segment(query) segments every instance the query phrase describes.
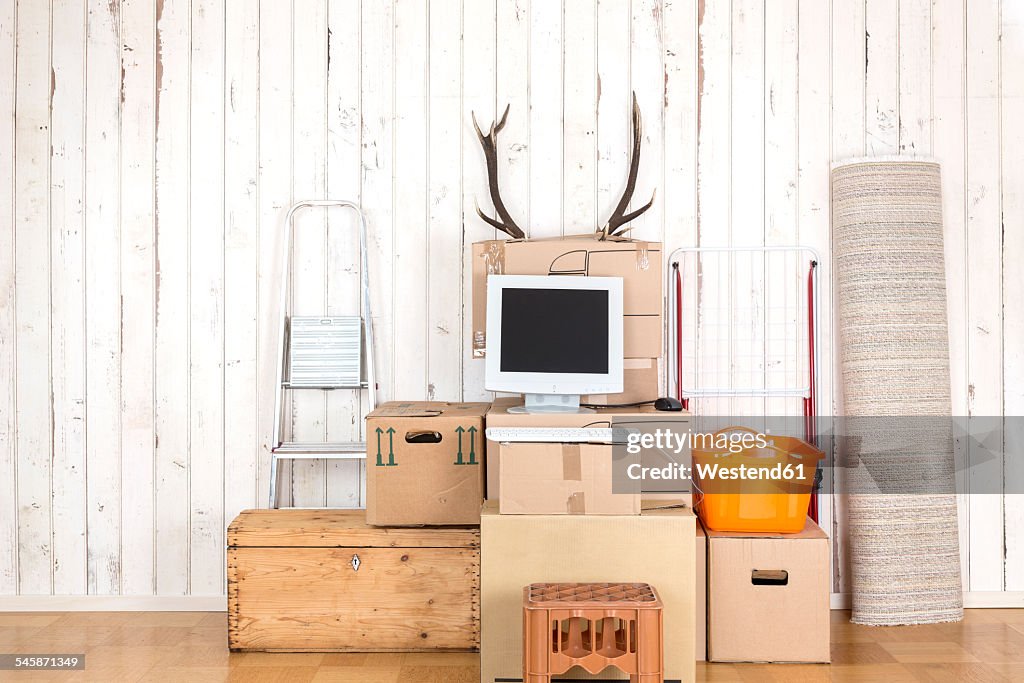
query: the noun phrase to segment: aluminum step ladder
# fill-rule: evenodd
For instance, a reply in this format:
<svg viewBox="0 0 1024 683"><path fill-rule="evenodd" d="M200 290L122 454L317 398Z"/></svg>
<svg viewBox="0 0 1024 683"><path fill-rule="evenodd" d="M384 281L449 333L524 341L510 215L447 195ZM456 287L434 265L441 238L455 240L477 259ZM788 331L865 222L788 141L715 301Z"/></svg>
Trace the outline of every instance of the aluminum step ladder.
<svg viewBox="0 0 1024 683"><path fill-rule="evenodd" d="M301 459L366 459L366 442L307 442L285 441L285 391L310 390L367 390L366 413L375 409L377 388L374 372L374 353L367 259L367 229L365 217L358 204L344 200L305 200L292 205L286 215L280 305L281 312L275 400L275 420L271 452L269 508L277 508L278 461ZM359 220L359 258L362 315L332 316L290 316L288 312L295 213L308 208L346 208L355 212Z"/></svg>

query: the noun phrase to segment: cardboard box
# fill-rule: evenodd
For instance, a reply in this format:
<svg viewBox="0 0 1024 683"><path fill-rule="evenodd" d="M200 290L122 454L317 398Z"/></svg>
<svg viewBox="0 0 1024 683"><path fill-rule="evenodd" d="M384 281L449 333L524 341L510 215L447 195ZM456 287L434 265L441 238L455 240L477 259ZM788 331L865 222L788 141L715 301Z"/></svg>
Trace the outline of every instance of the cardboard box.
<svg viewBox="0 0 1024 683"><path fill-rule="evenodd" d="M708 660L730 662L808 662L821 663L830 661L830 614L829 545L827 535L809 519L802 533L788 535L706 531L708 539Z"/></svg>
<svg viewBox="0 0 1024 683"><path fill-rule="evenodd" d="M659 379L657 358L625 358L623 372L623 391L619 393L585 395L581 397L582 403L605 405L610 405L655 400L662 395Z"/></svg>
<svg viewBox="0 0 1024 683"><path fill-rule="evenodd" d="M659 425L670 422L680 430L686 429L691 419L691 414L685 411L675 412L660 412L649 405L629 408L601 408L592 413L537 413L533 414L509 413L508 408L524 404L521 397L501 397L494 400L485 420L488 427L553 427L580 428L592 423L597 419L628 419L633 422L649 421ZM486 463L486 496L489 501L500 501L502 496L501 485L501 465L503 448L508 446L488 440ZM645 493L642 497L646 499L683 500L690 505L689 490L666 493ZM681 457L689 459L688 449Z"/></svg>
<svg viewBox="0 0 1024 683"><path fill-rule="evenodd" d="M500 495L499 509L501 514L602 515L640 515L640 495L627 493L617 494L612 492L612 469L613 447L609 445L570 443L505 443L493 445L499 450L500 476Z"/></svg>
<svg viewBox="0 0 1024 683"><path fill-rule="evenodd" d="M686 506L652 509L647 502L641 515L595 516L499 515L496 504L488 501L481 516L481 682L522 681L523 665L522 642L522 588L533 582L648 582L656 588L664 604L665 680L689 682L695 680L694 633L694 557L695 517ZM594 676L577 667L558 679L628 679L619 669L610 669Z"/></svg>
<svg viewBox="0 0 1024 683"><path fill-rule="evenodd" d="M490 405L486 403L385 402L366 417L367 450L366 485L367 523L379 526L451 525L477 524L484 491L484 416Z"/></svg>
<svg viewBox="0 0 1024 683"><path fill-rule="evenodd" d="M696 560L696 574L695 581L696 603L695 652L697 661L706 661L707 655L707 537L699 517L695 526L696 534L695 556Z"/></svg>
<svg viewBox="0 0 1024 683"><path fill-rule="evenodd" d="M473 358L483 358L486 351L486 282L488 274L618 276L623 278L624 314L624 355L628 358L659 358L662 354L662 243L613 238L601 242L596 233L581 235L529 240L496 240L474 243L472 250L472 340Z"/></svg>

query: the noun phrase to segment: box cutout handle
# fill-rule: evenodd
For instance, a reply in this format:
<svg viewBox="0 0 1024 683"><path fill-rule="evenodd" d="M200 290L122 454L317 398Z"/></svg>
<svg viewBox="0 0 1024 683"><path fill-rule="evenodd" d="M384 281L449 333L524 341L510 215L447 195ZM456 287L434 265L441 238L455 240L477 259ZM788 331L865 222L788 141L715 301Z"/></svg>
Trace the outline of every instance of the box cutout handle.
<svg viewBox="0 0 1024 683"><path fill-rule="evenodd" d="M414 431L406 433L405 438L405 442L412 444L436 444L442 442L442 435L436 431L431 431Z"/></svg>
<svg viewBox="0 0 1024 683"><path fill-rule="evenodd" d="M788 571L784 570L762 570L754 569L751 573L751 581L753 585L764 586L784 586L788 585Z"/></svg>

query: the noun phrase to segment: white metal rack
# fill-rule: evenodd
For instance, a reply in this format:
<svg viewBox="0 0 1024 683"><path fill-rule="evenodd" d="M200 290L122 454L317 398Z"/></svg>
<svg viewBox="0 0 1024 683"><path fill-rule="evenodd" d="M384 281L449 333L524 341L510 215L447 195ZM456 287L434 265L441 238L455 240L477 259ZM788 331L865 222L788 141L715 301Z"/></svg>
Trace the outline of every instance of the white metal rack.
<svg viewBox="0 0 1024 683"><path fill-rule="evenodd" d="M794 414L794 403L808 416L817 415L819 353L817 309L819 256L813 248L802 246L759 246L751 247L688 247L674 250L669 257L669 385L673 396L694 403L695 414L742 415Z"/></svg>

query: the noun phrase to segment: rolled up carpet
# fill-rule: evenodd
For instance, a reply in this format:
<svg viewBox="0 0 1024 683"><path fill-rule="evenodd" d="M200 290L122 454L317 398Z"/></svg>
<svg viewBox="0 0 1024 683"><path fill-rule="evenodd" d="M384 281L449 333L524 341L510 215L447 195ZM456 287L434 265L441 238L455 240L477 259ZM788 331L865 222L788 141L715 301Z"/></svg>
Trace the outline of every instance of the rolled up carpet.
<svg viewBox="0 0 1024 683"><path fill-rule="evenodd" d="M914 159L887 158L846 161L832 168L833 251L842 393L848 434L839 444L836 492L847 495L853 622L872 625L919 624L961 620L963 615L953 448L950 425L951 408L941 200L940 168L937 163ZM923 428L927 424L947 425L946 429Z"/></svg>

